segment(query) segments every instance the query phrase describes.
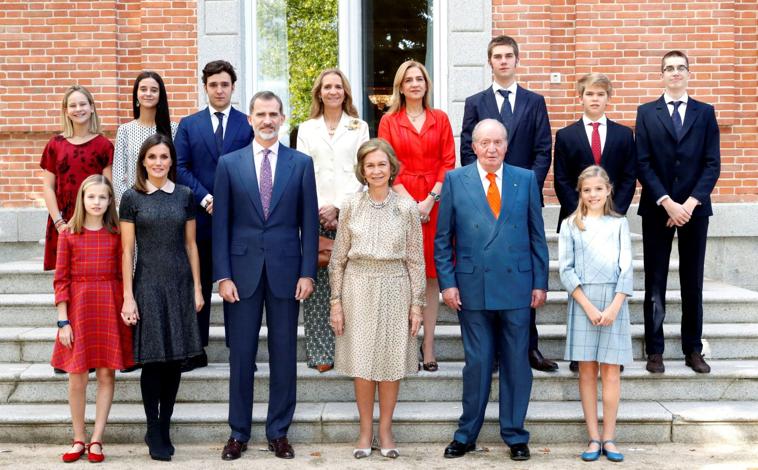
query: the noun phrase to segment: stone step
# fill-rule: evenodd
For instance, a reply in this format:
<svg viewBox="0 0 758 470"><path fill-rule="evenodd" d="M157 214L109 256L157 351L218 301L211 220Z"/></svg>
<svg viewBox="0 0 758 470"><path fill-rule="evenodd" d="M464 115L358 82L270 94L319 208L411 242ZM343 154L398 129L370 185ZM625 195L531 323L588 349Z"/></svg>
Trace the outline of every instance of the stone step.
<svg viewBox="0 0 758 470"><path fill-rule="evenodd" d="M694 399L711 402L726 400L752 400L758 402L758 360L711 360L712 374L696 374L680 360L667 362L666 374L650 374L644 368L646 363L639 361L628 365L623 373L622 400L654 400L685 401ZM0 364L0 403L65 403L67 399L67 375L54 373L52 367L47 364ZM440 362L440 370L435 373L422 371L403 380L398 400L411 402L432 401L455 401L461 399L463 362ZM302 363L297 364L298 402L348 402L354 400L353 380L332 371L321 374ZM224 363L212 363L207 367L183 374L178 400L183 403L218 402L228 402L229 376L229 365ZM569 371L568 362L560 362L559 372L551 373L534 371L534 383L531 396L531 401L579 401L578 375ZM117 371L117 383L114 401L118 403L137 403L141 401L140 372L123 374ZM268 362L258 364L254 400L261 403L267 402L270 376ZM498 401L498 374L494 373L490 401ZM94 402L96 389L94 372L88 390L88 401Z"/></svg>
<svg viewBox="0 0 758 470"><path fill-rule="evenodd" d="M703 330L704 354L711 359L758 359L758 323L735 324L725 323L721 324L705 324ZM16 363L20 362L35 363L49 363L57 328L3 327L0 330L0 362ZM463 349L460 337L460 327L456 325L439 325L436 330L435 344L437 359L441 361L463 361ZM562 325L539 325L540 349L547 358L563 358L566 326ZM225 344L223 327L210 327L210 343L207 351L210 362L228 362L228 350ZM680 325L664 325L665 343L664 359L682 359L681 346ZM635 361L644 358L644 325L631 325L633 355ZM267 327L263 326L259 338L258 361L263 362L268 360ZM303 327L298 327L298 361L305 361L305 345Z"/></svg>
<svg viewBox="0 0 758 470"><path fill-rule="evenodd" d="M619 408L617 438L619 442L650 443L671 442L694 443L758 442L758 409L754 402L732 401L712 402L622 401ZM60 443L70 432L70 412L67 404L2 404L0 408L0 442ZM294 443L352 443L358 432L358 414L355 404L350 402L298 403L288 437ZM421 442L448 442L456 429L461 410L460 400L446 402L398 402L393 419L393 432L398 443ZM586 430L580 402L531 402L527 415L526 427L533 442L556 443L586 441ZM172 438L178 444L207 442L224 443L229 435L227 403L177 404L173 415ZM141 404L116 403L111 409L107 427L108 441L114 443L133 443L142 447L145 428L144 410ZM479 442L500 442L497 403L490 403L486 408L484 424L479 437ZM261 403L253 405L253 442L263 441L267 404ZM90 427L94 419L94 405L86 408L86 421ZM599 404L598 413L602 418L602 408ZM374 417L379 415L375 406Z"/></svg>
<svg viewBox="0 0 758 470"><path fill-rule="evenodd" d="M41 267L41 261L17 261L15 262L0 263L0 294L43 293L53 293L53 271L43 271ZM565 290L560 280L559 265L557 260L551 260L549 266L549 274L548 285L550 291L560 291ZM634 274L634 290L644 290L644 266L642 260L633 260ZM670 272L667 285L669 289L679 289L679 260L670 260Z"/></svg>
<svg viewBox="0 0 758 470"><path fill-rule="evenodd" d="M705 321L709 323L758 323L758 292L713 281L705 281L703 293L704 313ZM42 294L38 293L30 294L12 293L14 294L0 294L0 317L4 326L15 327L45 327L52 324L57 319L53 293ZM548 292L546 305L538 310L537 319L538 324L564 324L566 320L567 302L567 293L563 291ZM679 290L667 291L667 308L666 323L678 324L681 320L681 298ZM644 323L643 312L644 291L635 291L630 301L631 321L634 325ZM222 298L214 294L212 301L211 324L218 326L223 325ZM438 322L442 324L458 324L457 315L443 303L440 307Z"/></svg>

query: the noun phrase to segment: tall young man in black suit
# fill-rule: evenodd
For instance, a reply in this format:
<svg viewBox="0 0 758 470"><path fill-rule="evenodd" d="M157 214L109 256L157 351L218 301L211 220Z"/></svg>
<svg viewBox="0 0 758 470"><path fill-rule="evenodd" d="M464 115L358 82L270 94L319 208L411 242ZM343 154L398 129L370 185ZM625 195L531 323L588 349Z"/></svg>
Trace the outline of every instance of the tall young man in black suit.
<svg viewBox="0 0 758 470"><path fill-rule="evenodd" d="M517 70L519 62L519 46L513 38L505 35L493 37L487 48L488 61L493 73L493 82L490 87L467 98L465 104L460 143L461 165L467 165L477 160L472 145L472 132L477 123L488 118L496 119L506 127L508 135L508 148L505 158L505 163L534 171L540 190L540 195L551 164L551 150L552 142L550 126L544 97L517 84ZM554 371L559 368L556 363L543 357L538 348L538 332L536 326L536 311L531 309L529 356L531 368L544 371Z"/></svg>
<svg viewBox="0 0 758 470"><path fill-rule="evenodd" d="M713 214L710 197L720 174L720 145L719 130L713 106L696 100L686 94L690 75L688 58L682 51L670 51L663 56L661 67L664 94L655 101L641 105L638 109L636 124L636 142L639 178L642 185L642 193L638 213L642 218L643 245L645 272L645 295L644 306L647 370L653 373L662 373L665 369L662 358L664 350L663 324L665 316L665 299L670 253L675 232L678 236L682 306L681 339L686 365L699 373L709 373L711 368L702 357L702 295L704 263L709 217Z"/></svg>

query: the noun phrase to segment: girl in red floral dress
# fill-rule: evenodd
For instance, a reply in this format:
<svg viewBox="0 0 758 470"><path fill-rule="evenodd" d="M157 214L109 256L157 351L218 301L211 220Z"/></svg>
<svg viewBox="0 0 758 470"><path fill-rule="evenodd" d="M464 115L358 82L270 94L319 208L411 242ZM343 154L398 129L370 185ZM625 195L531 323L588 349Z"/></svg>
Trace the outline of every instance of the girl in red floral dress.
<svg viewBox="0 0 758 470"><path fill-rule="evenodd" d="M131 330L120 318L123 296L121 265L121 243L112 185L103 175L92 175L84 180L76 196L73 216L58 241L56 267L54 280L55 300L58 313L58 334L54 347L51 365L69 373L69 398L74 436L74 445L63 455L63 462L77 461L87 450L89 462L101 462L104 458L101 441L113 398L115 370L133 366L132 339ZM88 371L92 368L96 369L97 387L95 425L89 445L85 446L86 433L84 420Z"/></svg>
<svg viewBox="0 0 758 470"><path fill-rule="evenodd" d="M44 261L44 270L55 269L58 234L67 230L68 222L74 211L76 195L83 180L90 175L103 174L110 180L114 149L112 143L100 133L100 120L96 112L94 99L89 91L83 87L75 85L68 88L64 95L62 103L62 133L51 138L44 150L40 164L43 170L43 195L49 214L47 225Z"/></svg>

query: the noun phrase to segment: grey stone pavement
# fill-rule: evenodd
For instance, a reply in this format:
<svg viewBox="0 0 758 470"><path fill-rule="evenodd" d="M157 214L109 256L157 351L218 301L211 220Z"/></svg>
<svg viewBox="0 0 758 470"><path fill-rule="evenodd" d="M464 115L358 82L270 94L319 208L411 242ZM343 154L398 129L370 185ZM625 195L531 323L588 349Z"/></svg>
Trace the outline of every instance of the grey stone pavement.
<svg viewBox="0 0 758 470"><path fill-rule="evenodd" d="M651 445L619 444L626 457L625 463L615 464L604 459L591 463L582 462L578 457L582 446L565 444L551 446L531 444L532 459L527 462L513 462L508 458L507 449L503 444L482 444L482 449L459 459L443 459L442 454L445 444L405 444L400 447L401 457L394 461L382 458L377 451L368 459L356 460L351 457L352 446L345 444L331 444L295 445L296 459L287 461L278 459L264 449L262 444L253 444L240 460L226 463L220 459L221 444L178 445L172 463L150 461L145 445L109 445L105 443L106 461L99 466L104 468L136 470L149 469L243 469L390 469L514 469L607 469L614 468L667 470L671 469L740 470L758 470L758 444L723 445L709 444L670 444ZM0 444L0 469L58 469L97 468L84 459L73 464L63 465L59 455L66 450L65 446Z"/></svg>

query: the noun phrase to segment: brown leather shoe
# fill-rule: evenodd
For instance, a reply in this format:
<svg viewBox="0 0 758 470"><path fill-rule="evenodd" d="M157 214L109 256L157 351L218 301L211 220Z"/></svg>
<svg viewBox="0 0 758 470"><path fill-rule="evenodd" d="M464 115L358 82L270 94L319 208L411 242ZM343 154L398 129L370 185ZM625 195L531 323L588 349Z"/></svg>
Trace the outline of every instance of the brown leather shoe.
<svg viewBox="0 0 758 470"><path fill-rule="evenodd" d="M548 359L544 358L540 351L536 349L529 351L529 361L531 368L542 371L547 372L553 372L558 370L558 364Z"/></svg>
<svg viewBox="0 0 758 470"><path fill-rule="evenodd" d="M704 361L703 355L697 352L693 352L685 356L685 364L691 368L698 373L710 373L711 369L709 365Z"/></svg>
<svg viewBox="0 0 758 470"><path fill-rule="evenodd" d="M318 372L323 373L333 369L333 364L320 364L315 367Z"/></svg>
<svg viewBox="0 0 758 470"><path fill-rule="evenodd" d="M273 451L276 457L284 459L290 459L294 458L294 448L290 445L286 436L275 439L268 441L268 447L269 451Z"/></svg>
<svg viewBox="0 0 758 470"><path fill-rule="evenodd" d="M665 368L662 357L662 354L649 354L647 359L646 370L652 373L665 373Z"/></svg>
<svg viewBox="0 0 758 470"><path fill-rule="evenodd" d="M233 438L229 438L226 444L223 449L222 454L222 459L227 461L239 459L241 457L241 453L247 450L247 444L239 441Z"/></svg>

